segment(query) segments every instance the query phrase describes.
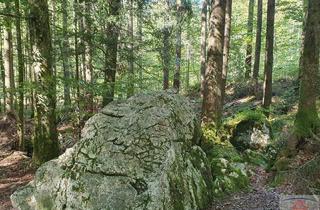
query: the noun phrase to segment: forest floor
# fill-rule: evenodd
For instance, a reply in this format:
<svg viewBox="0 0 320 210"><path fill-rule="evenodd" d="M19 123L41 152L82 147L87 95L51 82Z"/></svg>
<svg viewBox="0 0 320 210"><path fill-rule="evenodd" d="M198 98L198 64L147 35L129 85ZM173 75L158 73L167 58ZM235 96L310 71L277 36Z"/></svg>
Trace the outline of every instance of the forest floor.
<svg viewBox="0 0 320 210"><path fill-rule="evenodd" d="M15 120L12 118L5 117L1 117L0 122L0 210L9 210L13 209L11 203L10 199L10 195L18 188L25 185L32 180L34 175L35 171L31 164L31 158L27 157L25 153L14 151L15 146L16 148L17 137L16 133Z"/></svg>
<svg viewBox="0 0 320 210"><path fill-rule="evenodd" d="M268 173L261 167L254 167L252 173L253 173L250 178L250 184L249 189L244 190L225 197L224 199L214 202L208 210L268 210L278 210L279 206L280 194L292 194L293 192L292 186L288 185L274 188L270 187L268 184L273 175L272 173Z"/></svg>

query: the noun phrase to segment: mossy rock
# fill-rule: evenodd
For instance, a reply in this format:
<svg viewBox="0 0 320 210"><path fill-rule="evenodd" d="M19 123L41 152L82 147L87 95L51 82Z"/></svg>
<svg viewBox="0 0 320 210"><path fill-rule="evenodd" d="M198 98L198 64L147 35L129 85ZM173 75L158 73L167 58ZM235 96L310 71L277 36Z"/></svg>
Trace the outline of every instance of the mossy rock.
<svg viewBox="0 0 320 210"><path fill-rule="evenodd" d="M230 141L233 146L239 151L243 152L248 149L255 150L260 150L266 148L270 141L272 137L271 126L265 115L261 111L256 111L248 110L237 114L234 118L227 120L224 127L229 131L231 136Z"/></svg>

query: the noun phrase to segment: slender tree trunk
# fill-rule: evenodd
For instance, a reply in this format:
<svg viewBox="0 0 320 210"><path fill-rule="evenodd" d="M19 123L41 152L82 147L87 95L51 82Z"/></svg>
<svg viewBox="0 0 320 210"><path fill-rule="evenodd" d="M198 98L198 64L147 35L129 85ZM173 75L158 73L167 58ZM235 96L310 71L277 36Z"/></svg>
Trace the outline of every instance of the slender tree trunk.
<svg viewBox="0 0 320 210"><path fill-rule="evenodd" d="M129 45L129 53L128 72L128 83L127 94L127 98L133 96L134 92L134 48L133 43L134 39L133 22L133 0L129 0L129 16L128 33L130 42Z"/></svg>
<svg viewBox="0 0 320 210"><path fill-rule="evenodd" d="M245 68L246 66L245 78L250 78L251 71L252 65L252 51L253 33L253 26L254 8L254 0L249 0L248 20L247 25L247 46L246 53Z"/></svg>
<svg viewBox="0 0 320 210"><path fill-rule="evenodd" d="M143 75L142 60L142 51L140 45L144 44L143 43L143 15L144 7L143 9L144 0L139 0L138 3L138 12L137 21L138 35L138 39L139 43L138 44L137 51L139 54L138 58L139 60L139 73L138 71L139 77L139 87L141 91L143 88Z"/></svg>
<svg viewBox="0 0 320 210"><path fill-rule="evenodd" d="M33 57L34 59L33 51L33 47L35 43L35 41L34 34L35 36L33 24L30 18L29 17L27 24L29 31L29 41L28 39L29 45L28 53L29 67L29 76L32 86L30 94L31 104L30 103L31 109L31 118L32 120L35 116L35 88L34 90L35 84L35 74L33 66L34 62ZM30 11L29 12L30 14Z"/></svg>
<svg viewBox="0 0 320 210"><path fill-rule="evenodd" d="M52 47L50 30L48 6L47 0L29 0L31 25L34 39L33 51L35 72L37 85L36 91L35 110L36 111L35 116L33 142L33 161L37 164L43 163L58 156L59 154L59 146L56 125L56 81L53 73L52 58Z"/></svg>
<svg viewBox="0 0 320 210"><path fill-rule="evenodd" d="M80 76L81 74L81 80L85 81L83 82L87 81L86 76L85 64L86 62L85 44L85 35L84 22L85 16L84 14L79 12L80 14L79 16L81 17L79 22L80 40L81 58L81 71ZM79 0L79 11L83 11L84 9L83 0Z"/></svg>
<svg viewBox="0 0 320 210"><path fill-rule="evenodd" d="M201 95L203 98L203 95L205 80L206 60L207 61L206 55L207 49L207 9L208 5L207 1L209 0L203 0L202 8L201 13L201 48L200 63L201 61L200 68L200 72L201 78L200 76L201 91Z"/></svg>
<svg viewBox="0 0 320 210"><path fill-rule="evenodd" d="M187 46L187 57L186 55L187 59L187 65L186 76L185 80L186 88L188 91L190 84L189 85L190 81L190 68L191 52L191 47L190 40L188 37L188 42L189 42Z"/></svg>
<svg viewBox="0 0 320 210"><path fill-rule="evenodd" d="M13 63L13 53L12 34L12 30L11 19L7 17L4 20L4 26L5 24L4 31L4 39L3 54L3 58L5 73L5 78L6 100L5 102L6 106L6 110L7 112L14 111L14 86ZM10 8L11 6L9 2L5 3L7 13L10 13Z"/></svg>
<svg viewBox="0 0 320 210"><path fill-rule="evenodd" d="M261 47L262 33L262 24L263 6L263 0L258 0L257 19L257 26L256 37L255 56L253 72L253 79L255 87L254 89L255 91L255 95L259 94L258 93L258 81L260 62Z"/></svg>
<svg viewBox="0 0 320 210"><path fill-rule="evenodd" d="M78 125L77 131L77 135L79 141L81 137L81 130L80 123L81 119L80 112L80 88L79 84L80 80L79 58L79 53L78 34L78 20L79 16L78 12L78 0L74 0L74 39L75 57L75 64L76 72L75 76L76 84L76 101L78 113L77 122L77 127Z"/></svg>
<svg viewBox="0 0 320 210"><path fill-rule="evenodd" d="M57 38L56 31L56 25L57 13L56 0L51 0L50 8L52 12L51 13L51 21L53 22L49 23L53 26L51 27L52 47L52 64L53 70L55 77L57 74L57 70L56 65L57 61L56 56L56 43L57 41L56 36Z"/></svg>
<svg viewBox="0 0 320 210"><path fill-rule="evenodd" d="M62 0L61 4L63 17L62 32L63 30L63 40L61 46L61 52L63 64L64 82L64 104L67 108L71 105L70 92L70 66L68 61L69 59L69 47L68 28L68 4L67 0Z"/></svg>
<svg viewBox="0 0 320 210"><path fill-rule="evenodd" d="M181 60L181 42L182 24L182 4L181 0L176 0L176 20L177 24L176 33L176 54L175 69L173 85L173 88L179 91L180 87L180 78Z"/></svg>
<svg viewBox="0 0 320 210"><path fill-rule="evenodd" d="M113 17L112 20L108 20L106 29L105 58L105 74L104 83L106 88L106 92L104 96L103 97L103 104L104 106L108 104L114 100L115 88L116 77L117 61L118 44L119 34L119 30L118 21L120 13L121 5L121 0L108 0L108 5L110 9L110 13L109 16Z"/></svg>
<svg viewBox="0 0 320 210"><path fill-rule="evenodd" d="M19 145L19 149L23 151L24 149L25 151L24 130L24 89L23 91L24 85L24 75L25 71L24 64L24 57L22 47L21 23L20 4L19 0L15 0L15 14L18 16L15 18L16 24L16 28L17 48L18 68L18 74L19 72L18 81L19 87L18 94L19 92L18 109L18 127Z"/></svg>
<svg viewBox="0 0 320 210"><path fill-rule="evenodd" d="M227 79L228 68L229 60L230 42L231 25L232 11L232 0L226 0L226 4L225 21L224 43L223 56L223 63L222 82L222 86L221 90L222 94L222 103L224 103L225 96L225 92Z"/></svg>
<svg viewBox="0 0 320 210"><path fill-rule="evenodd" d="M320 1L316 0L309 0L308 7L307 17L305 27L304 41L300 68L301 75L300 82L300 94L298 110L295 121L295 132L298 138L303 138L308 137L320 127L320 124L316 105L316 101L318 96L317 92L319 84L318 85L319 71L319 63L320 25L319 21L320 19Z"/></svg>
<svg viewBox="0 0 320 210"><path fill-rule="evenodd" d="M272 77L273 61L274 41L274 30L275 10L275 0L268 0L267 17L267 21L266 42L265 65L264 76L264 80L263 101L263 107L268 110L270 107L272 99Z"/></svg>
<svg viewBox="0 0 320 210"><path fill-rule="evenodd" d="M2 57L3 53L3 44L2 29L0 25L0 69L2 85L3 96L3 100L1 106L1 111L4 112L5 112L6 108L6 95L5 78L5 71L3 59Z"/></svg>
<svg viewBox="0 0 320 210"><path fill-rule="evenodd" d="M306 28L306 23L308 8L308 0L302 0L303 2L303 7L304 19L302 23L302 32L301 41L302 45L301 43L300 55L299 66L299 70L298 79L300 79L302 66L301 67L302 63L302 57L304 45L305 32Z"/></svg>
<svg viewBox="0 0 320 210"><path fill-rule="evenodd" d="M93 111L93 90L92 92L93 86L93 66L92 62L93 56L92 35L92 25L91 27L92 22L91 20L92 4L91 0L85 0L85 11L86 13L84 19L84 26L85 36L84 40L85 50L85 72L86 82L89 86L89 90L86 94L87 104L89 110Z"/></svg>
<svg viewBox="0 0 320 210"><path fill-rule="evenodd" d="M170 31L168 27L164 27L162 30L163 44L162 52L161 52L163 72L163 89L165 90L169 88L169 78L170 60Z"/></svg>
<svg viewBox="0 0 320 210"><path fill-rule="evenodd" d="M203 103L202 112L203 110L203 121L206 123L213 123L217 126L221 125L222 111L222 94L221 90L222 84L223 60L223 56L225 24L225 10L226 0L216 0L211 3L212 12L211 10L210 22L208 44L207 65L205 77L205 83Z"/></svg>

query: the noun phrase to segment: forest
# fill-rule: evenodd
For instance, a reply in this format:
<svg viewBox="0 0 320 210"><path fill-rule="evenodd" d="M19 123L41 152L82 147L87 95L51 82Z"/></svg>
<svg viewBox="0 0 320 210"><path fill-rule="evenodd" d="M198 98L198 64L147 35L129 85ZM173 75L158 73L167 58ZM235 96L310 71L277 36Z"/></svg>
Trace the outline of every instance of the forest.
<svg viewBox="0 0 320 210"><path fill-rule="evenodd" d="M0 210L97 210L148 209L189 210L320 209L320 100L319 96L320 10L320 0L68 0L0 0L0 206Z"/></svg>

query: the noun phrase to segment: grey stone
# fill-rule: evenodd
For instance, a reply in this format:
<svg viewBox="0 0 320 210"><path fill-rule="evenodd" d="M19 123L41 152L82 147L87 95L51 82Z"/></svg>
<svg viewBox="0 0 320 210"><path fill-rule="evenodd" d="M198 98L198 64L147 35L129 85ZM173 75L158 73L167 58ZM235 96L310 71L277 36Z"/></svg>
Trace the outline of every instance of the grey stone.
<svg viewBox="0 0 320 210"><path fill-rule="evenodd" d="M113 102L97 114L88 120L82 132L82 138L75 146L69 149L57 159L45 163L37 170L34 181L27 186L17 191L10 197L15 208L23 210L32 209L61 210L65 209L88 210L97 210L148 209L152 210L161 209L204 209L210 201L212 186L212 176L206 155L198 145L200 138L200 132L196 116L187 100L181 96L164 92L137 95L123 102Z"/></svg>

